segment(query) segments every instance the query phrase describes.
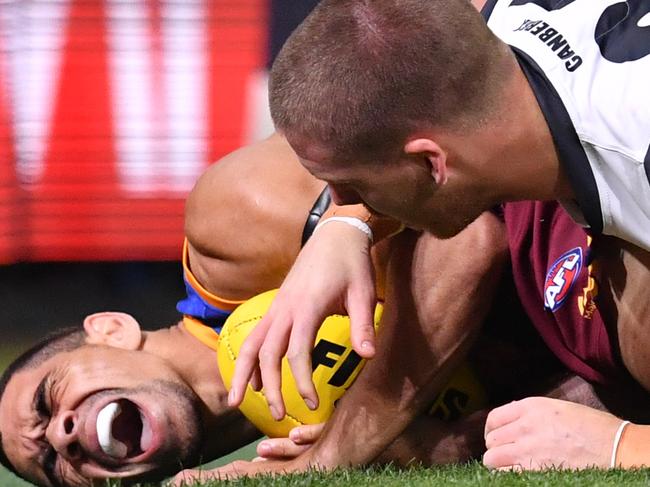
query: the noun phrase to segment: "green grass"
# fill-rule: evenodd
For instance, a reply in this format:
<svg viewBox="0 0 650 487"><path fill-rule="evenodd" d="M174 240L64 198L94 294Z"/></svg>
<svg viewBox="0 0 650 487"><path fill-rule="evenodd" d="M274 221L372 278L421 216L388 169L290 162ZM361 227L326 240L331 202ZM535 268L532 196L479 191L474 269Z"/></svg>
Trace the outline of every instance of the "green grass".
<svg viewBox="0 0 650 487"><path fill-rule="evenodd" d="M650 486L650 470L628 471L615 470L606 472L593 470L576 472L568 472L554 471L542 473L534 473L490 472L479 463L430 468L414 468L407 470L399 470L391 467L373 469L341 470L331 473L311 472L280 477L264 477L217 482L207 482L193 485L207 487L222 485L237 487L298 487L375 486L379 485L388 487L417 486L494 486L513 487L534 485L551 487L556 486Z"/></svg>
<svg viewBox="0 0 650 487"><path fill-rule="evenodd" d="M541 486L548 487L564 486L579 487L619 486L625 487L650 485L650 469L631 471L614 470L610 471L587 470L583 471L560 471L515 473L509 472L490 472L477 462L472 464L429 468L420 467L402 470L390 467L365 469L340 470L330 473L312 471L306 473L272 477L266 476L226 481L208 481L189 485L188 487L214 487L218 486L239 487L291 487L384 486L389 487L416 486L449 486L460 487L469 486L510 487ZM21 487L28 484L14 482L4 474L0 472L0 486L5 487ZM119 483L106 483L106 487L119 487Z"/></svg>
<svg viewBox="0 0 650 487"><path fill-rule="evenodd" d="M18 345L13 343L9 345L5 344L0 345L0 374L6 368L9 363L15 359L19 352L17 352L26 348L23 344ZM1 466L0 467L0 487L23 487L31 485L18 479Z"/></svg>
<svg viewBox="0 0 650 487"><path fill-rule="evenodd" d="M0 345L0 373L20 354L20 350L26 349L29 345L17 344L10 344L8 345L4 343Z"/></svg>

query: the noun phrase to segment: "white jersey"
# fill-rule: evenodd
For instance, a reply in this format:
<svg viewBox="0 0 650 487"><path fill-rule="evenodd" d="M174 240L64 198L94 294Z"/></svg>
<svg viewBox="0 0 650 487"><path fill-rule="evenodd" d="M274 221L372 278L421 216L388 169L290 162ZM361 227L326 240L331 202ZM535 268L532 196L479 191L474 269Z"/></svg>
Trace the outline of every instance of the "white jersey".
<svg viewBox="0 0 650 487"><path fill-rule="evenodd" d="M603 233L616 236L650 250L650 0L620 1L614 0L496 0L488 3L483 12L492 31L513 49L535 93L549 125L559 155L576 195L577 205L564 204L575 220L590 227L594 233Z"/></svg>

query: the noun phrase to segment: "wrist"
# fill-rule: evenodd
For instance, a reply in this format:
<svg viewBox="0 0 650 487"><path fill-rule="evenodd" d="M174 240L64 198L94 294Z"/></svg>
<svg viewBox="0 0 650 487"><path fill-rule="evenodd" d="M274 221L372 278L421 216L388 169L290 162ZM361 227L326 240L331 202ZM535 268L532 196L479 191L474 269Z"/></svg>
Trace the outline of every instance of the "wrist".
<svg viewBox="0 0 650 487"><path fill-rule="evenodd" d="M387 238L400 232L404 229L404 225L400 222L392 218L374 213L363 204L338 206L333 203L323 215L322 222L331 217L350 217L355 218L364 223L372 230L373 238L373 242L377 243Z"/></svg>
<svg viewBox="0 0 650 487"><path fill-rule="evenodd" d="M650 453L647 446L650 441L650 426L629 423L624 429L620 438L616 458L616 466L623 469L646 467L650 465Z"/></svg>
<svg viewBox="0 0 650 487"><path fill-rule="evenodd" d="M346 224L355 228L364 233L368 238L372 245L373 239L373 231L367 223L356 217L346 216L333 216L326 218L318 223L314 230L314 234L323 226L327 224L337 222Z"/></svg>
<svg viewBox="0 0 650 487"><path fill-rule="evenodd" d="M309 460L310 467L316 468L316 469L329 471L341 467L348 467L337 454L336 448L328 448L322 444L316 443L308 452L310 457Z"/></svg>
<svg viewBox="0 0 650 487"><path fill-rule="evenodd" d="M619 464L617 459L619 446L624 432L626 428L630 423L630 421L624 420L619 425L615 434L613 442L610 463L610 468L616 468Z"/></svg>

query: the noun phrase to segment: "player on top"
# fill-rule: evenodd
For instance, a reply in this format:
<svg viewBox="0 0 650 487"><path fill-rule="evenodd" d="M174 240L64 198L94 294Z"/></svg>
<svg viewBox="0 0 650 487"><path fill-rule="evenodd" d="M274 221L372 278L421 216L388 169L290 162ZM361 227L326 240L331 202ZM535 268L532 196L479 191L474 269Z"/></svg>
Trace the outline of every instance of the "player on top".
<svg viewBox="0 0 650 487"><path fill-rule="evenodd" d="M560 199L577 221L588 226L593 234L606 233L650 250L650 112L646 88L650 64L650 46L645 28L639 22L650 13L647 2L577 0L558 2L547 0L501 0L490 2L482 9L488 25L467 1L324 0L290 37L273 65L270 82L270 106L277 129L285 135L305 166L316 176L328 181L340 201L362 202L415 228L426 228L441 237L452 236L483 212L504 201Z"/></svg>
<svg viewBox="0 0 650 487"><path fill-rule="evenodd" d="M324 0L288 41L276 61L271 75L270 96L273 119L311 173L329 182L337 203L366 203L371 209L445 238L454 235L484 211L502 202L530 199L557 200L608 250L607 271L601 275L603 291L613 296L608 318L617 323L623 361L636 380L650 388L650 370L630 337L650 339L639 324L646 323L643 291L630 278L625 286L620 276L646 276L650 243L650 117L646 86L650 67L650 50L647 37L648 2L592 1L499 0L488 3L483 10L488 25L466 1ZM316 402L305 353L306 345L323 315L349 310L352 317L360 355L374 355L374 338L366 310L373 299L367 260L358 258L368 251L368 239L333 236L347 224L341 222L330 225L300 256L268 318L248 343L233 381L231 404L238 404L244 386L260 357L261 376L273 410L283 412L278 390L278 360L288 349L297 383L307 402ZM337 280L321 283L314 276L322 269L333 269ZM323 259L321 251L329 246L339 251ZM536 306L544 307L546 296L540 294ZM556 448L558 463L567 461ZM610 423L602 437L612 436ZM523 241L512 252L523 252ZM335 454L325 464L337 464ZM594 305L586 295L583 304Z"/></svg>

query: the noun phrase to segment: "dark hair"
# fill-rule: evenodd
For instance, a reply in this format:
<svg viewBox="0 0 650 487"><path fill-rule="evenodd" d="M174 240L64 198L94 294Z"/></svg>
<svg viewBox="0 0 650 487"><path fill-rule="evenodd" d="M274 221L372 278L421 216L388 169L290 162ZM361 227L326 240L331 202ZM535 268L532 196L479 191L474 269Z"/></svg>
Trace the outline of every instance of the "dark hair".
<svg viewBox="0 0 650 487"><path fill-rule="evenodd" d="M271 112L276 128L290 139L297 137L320 143L341 161L357 160L365 154L376 156L401 145L409 134L426 126L466 129L486 123L486 117L496 106L505 80L513 74L516 64L509 48L491 32L476 9L466 0L323 0L290 37L279 54L272 68L269 90Z"/></svg>
<svg viewBox="0 0 650 487"><path fill-rule="evenodd" d="M0 402L1 402L7 385L14 375L22 370L39 365L56 354L72 350L82 345L85 341L86 334L84 330L78 326L60 329L50 334L23 353L9 365L0 378ZM2 445L2 436L0 432L0 464L18 476L23 477L9 461Z"/></svg>

